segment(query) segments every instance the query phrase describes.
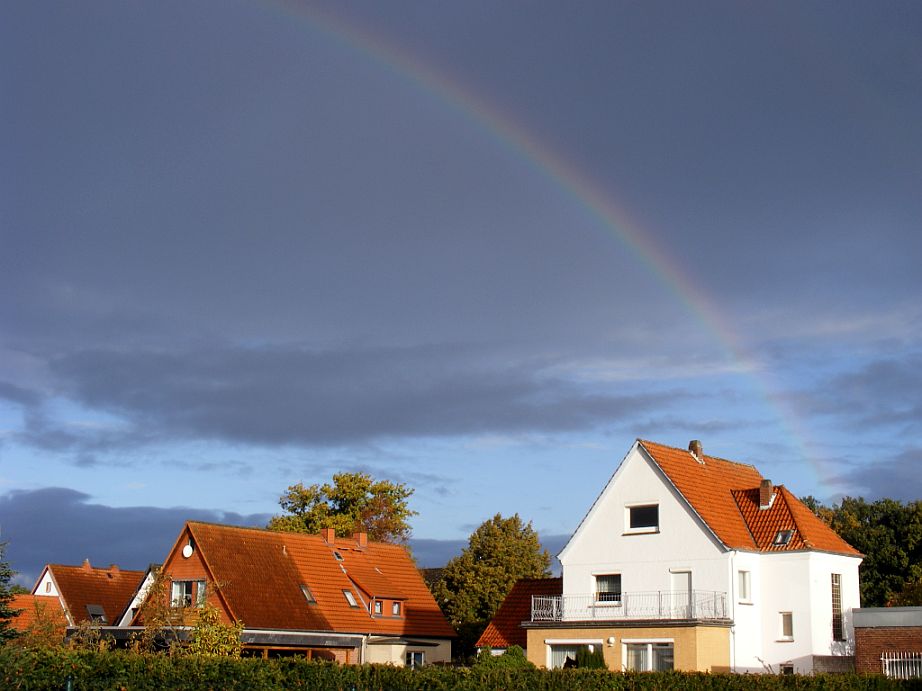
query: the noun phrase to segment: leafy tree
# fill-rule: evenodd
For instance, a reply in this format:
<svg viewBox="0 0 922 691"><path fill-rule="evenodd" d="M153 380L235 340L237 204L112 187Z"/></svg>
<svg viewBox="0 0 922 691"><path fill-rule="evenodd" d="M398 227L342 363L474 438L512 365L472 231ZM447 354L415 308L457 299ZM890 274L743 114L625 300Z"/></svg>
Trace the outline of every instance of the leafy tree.
<svg viewBox="0 0 922 691"><path fill-rule="evenodd" d="M811 497L806 497L803 502L846 541L865 556L860 568L862 605L867 606L883 606L903 592L911 582L922 579L922 501L904 503L891 499L882 499L872 502L859 498L844 497L838 505L827 507ZM911 591L904 597L911 598Z"/></svg>
<svg viewBox="0 0 922 691"><path fill-rule="evenodd" d="M478 654L472 666L475 669L534 669L536 666L527 659L523 650L520 646L514 645L507 648L501 655L493 655L490 647L483 648Z"/></svg>
<svg viewBox="0 0 922 691"><path fill-rule="evenodd" d="M582 646L577 650L576 659L576 667L584 669L608 669L601 649L597 647L591 651L588 646Z"/></svg>
<svg viewBox="0 0 922 691"><path fill-rule="evenodd" d="M434 586L433 593L446 616L459 633L459 649L462 656L471 655L477 638L518 579L549 576L550 556L546 550L542 550L537 534L530 521L526 526L517 514L509 519L498 514L481 524L470 537L468 547L446 565L441 580Z"/></svg>
<svg viewBox="0 0 922 691"><path fill-rule="evenodd" d="M334 475L332 484L305 486L301 483L290 486L285 494L280 497L280 505L286 513L271 519L267 528L278 531L316 533L325 528L334 528L338 534L347 536L357 532L366 532L371 540L407 544L411 531L407 520L417 513L409 509L408 500L414 490L401 483L373 479L371 475L364 473L340 473Z"/></svg>
<svg viewBox="0 0 922 691"><path fill-rule="evenodd" d="M13 628L12 621L21 611L12 608L13 593L12 578L15 573L4 558L7 543L3 542L0 545L0 645L1 645L19 636L18 631Z"/></svg>
<svg viewBox="0 0 922 691"><path fill-rule="evenodd" d="M199 610L197 622L191 633L190 641L185 650L191 654L218 656L240 657L242 648L241 636L244 626L242 622L227 623L223 622L219 610L212 605L206 605Z"/></svg>
<svg viewBox="0 0 922 691"><path fill-rule="evenodd" d="M67 623L66 617L56 601L51 598L34 598L34 615L32 621L21 634L15 643L25 648L40 649L59 648L64 646ZM55 605L50 605L46 600L51 600Z"/></svg>
<svg viewBox="0 0 922 691"><path fill-rule="evenodd" d="M922 606L922 578L914 578L916 579L906 581L902 589L897 593L888 601L887 606Z"/></svg>

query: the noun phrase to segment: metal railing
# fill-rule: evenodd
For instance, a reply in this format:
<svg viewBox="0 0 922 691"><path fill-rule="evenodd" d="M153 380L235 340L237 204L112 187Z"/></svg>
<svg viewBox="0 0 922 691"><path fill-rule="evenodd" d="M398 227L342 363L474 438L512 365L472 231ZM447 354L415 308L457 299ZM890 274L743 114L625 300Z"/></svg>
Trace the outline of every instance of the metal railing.
<svg viewBox="0 0 922 691"><path fill-rule="evenodd" d="M665 591L627 592L617 595L612 593L580 595L532 596L531 621L572 621L633 619L676 620L720 620L728 618L726 594L718 591Z"/></svg>
<svg viewBox="0 0 922 691"><path fill-rule="evenodd" d="M922 652L886 652L881 655L882 671L885 676L898 679L906 679L922 677Z"/></svg>

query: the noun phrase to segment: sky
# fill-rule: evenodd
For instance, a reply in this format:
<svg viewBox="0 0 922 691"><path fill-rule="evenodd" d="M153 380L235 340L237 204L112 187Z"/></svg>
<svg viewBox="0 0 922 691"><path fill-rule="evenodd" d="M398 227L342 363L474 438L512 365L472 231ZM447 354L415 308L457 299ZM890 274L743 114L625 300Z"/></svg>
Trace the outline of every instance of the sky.
<svg viewBox="0 0 922 691"><path fill-rule="evenodd" d="M552 553L563 545L637 437L681 447L699 438L708 454L749 463L799 496L921 499L922 488L922 5L916 2L508 2L200 0L31 2L0 8L0 537L20 582L30 586L45 563L81 563L140 568L163 559L186 519L264 526L288 485L327 482L335 472L365 472L413 487L413 549L423 567L445 564L480 523L498 513L531 521Z"/></svg>

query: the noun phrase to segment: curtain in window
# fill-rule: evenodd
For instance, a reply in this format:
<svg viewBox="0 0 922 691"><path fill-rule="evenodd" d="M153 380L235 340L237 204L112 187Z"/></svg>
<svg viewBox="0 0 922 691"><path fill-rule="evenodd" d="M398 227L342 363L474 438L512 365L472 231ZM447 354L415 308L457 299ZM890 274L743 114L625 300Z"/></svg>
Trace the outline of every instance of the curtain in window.
<svg viewBox="0 0 922 691"><path fill-rule="evenodd" d="M567 657L575 660L577 652L578 646L572 645L550 645L551 653L550 668L555 669L563 667Z"/></svg>
<svg viewBox="0 0 922 691"><path fill-rule="evenodd" d="M648 653L649 645L641 642L641 644L627 644L627 655L626 666L628 671L647 671L650 669L649 664Z"/></svg>
<svg viewBox="0 0 922 691"><path fill-rule="evenodd" d="M674 669L674 650L672 644L654 644L652 648L652 671L670 671Z"/></svg>

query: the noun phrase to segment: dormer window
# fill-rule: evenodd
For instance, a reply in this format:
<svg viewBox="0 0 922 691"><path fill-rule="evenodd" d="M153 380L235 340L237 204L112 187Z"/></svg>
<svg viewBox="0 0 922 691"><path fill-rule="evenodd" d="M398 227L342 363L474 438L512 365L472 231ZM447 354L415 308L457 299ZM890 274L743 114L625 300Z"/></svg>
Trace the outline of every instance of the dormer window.
<svg viewBox="0 0 922 691"><path fill-rule="evenodd" d="M374 614L379 616L383 614L383 602L380 600L375 600L373 604L373 610Z"/></svg>
<svg viewBox="0 0 922 691"><path fill-rule="evenodd" d="M392 616L398 617L401 616L401 603L396 601L392 603Z"/></svg>
<svg viewBox="0 0 922 691"><path fill-rule="evenodd" d="M773 546L784 546L788 544L791 540L795 531L789 529L787 530L782 530L778 531L773 541Z"/></svg>

